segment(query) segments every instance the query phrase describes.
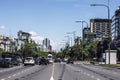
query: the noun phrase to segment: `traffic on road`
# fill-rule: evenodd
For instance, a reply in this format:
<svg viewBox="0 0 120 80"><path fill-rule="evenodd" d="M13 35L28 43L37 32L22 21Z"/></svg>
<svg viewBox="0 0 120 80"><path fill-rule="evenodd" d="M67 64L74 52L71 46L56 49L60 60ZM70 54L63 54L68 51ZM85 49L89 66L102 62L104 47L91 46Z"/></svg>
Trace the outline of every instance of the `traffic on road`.
<svg viewBox="0 0 120 80"><path fill-rule="evenodd" d="M119 74L120 74L120 70L116 68L102 66L90 64L90 62L89 62L75 61L74 60L69 58L66 62L63 60L59 58L55 59L53 59L53 63L51 64L47 58L43 57L38 57L36 60L32 57L26 57L23 62L18 65L14 65L12 61L8 64L11 65L6 67L1 66L0 69L0 80L118 80L120 79ZM10 58L5 58L4 61L8 61L12 59ZM4 62L4 66L5 65L9 63Z"/></svg>
<svg viewBox="0 0 120 80"><path fill-rule="evenodd" d="M0 80L120 80L120 0L0 0Z"/></svg>

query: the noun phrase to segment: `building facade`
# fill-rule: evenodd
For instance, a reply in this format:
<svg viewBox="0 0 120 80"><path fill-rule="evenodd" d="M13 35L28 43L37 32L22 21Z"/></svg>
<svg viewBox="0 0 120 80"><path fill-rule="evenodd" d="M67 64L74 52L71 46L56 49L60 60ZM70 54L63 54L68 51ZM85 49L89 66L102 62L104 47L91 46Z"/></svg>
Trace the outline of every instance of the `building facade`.
<svg viewBox="0 0 120 80"><path fill-rule="evenodd" d="M120 5L119 7L115 12L114 16L112 18L112 39L113 39L119 35L120 35Z"/></svg>
<svg viewBox="0 0 120 80"><path fill-rule="evenodd" d="M52 50L52 46L50 44L50 40L47 38L46 37L43 41L43 47L44 51L48 52Z"/></svg>
<svg viewBox="0 0 120 80"><path fill-rule="evenodd" d="M16 39L17 43L17 47L18 45L17 49L18 51L21 47L21 46L25 44L25 43L29 43L31 40L31 34L26 32L20 31L18 33L18 39Z"/></svg>
<svg viewBox="0 0 120 80"><path fill-rule="evenodd" d="M0 48L4 50L6 52L12 52L12 46L13 48L12 44L13 45L12 43L12 39L9 39L11 38L3 35L0 35Z"/></svg>
<svg viewBox="0 0 120 80"><path fill-rule="evenodd" d="M95 33L96 35L96 39L98 40L102 40L103 38L110 39L111 37L111 24L112 20L110 19L111 20L105 19L99 19L95 18L97 19L90 19L90 29L91 33ZM110 23L110 24L109 25L109 23Z"/></svg>

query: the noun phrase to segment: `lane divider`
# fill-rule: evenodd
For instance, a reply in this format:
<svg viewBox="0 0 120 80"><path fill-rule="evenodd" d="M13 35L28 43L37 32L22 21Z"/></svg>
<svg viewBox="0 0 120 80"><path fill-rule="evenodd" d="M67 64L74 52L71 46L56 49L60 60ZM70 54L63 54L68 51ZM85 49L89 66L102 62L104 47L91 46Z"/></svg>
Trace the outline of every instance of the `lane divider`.
<svg viewBox="0 0 120 80"><path fill-rule="evenodd" d="M54 74L54 70L55 64L53 64L52 73L50 80L54 80L54 76L53 78Z"/></svg>

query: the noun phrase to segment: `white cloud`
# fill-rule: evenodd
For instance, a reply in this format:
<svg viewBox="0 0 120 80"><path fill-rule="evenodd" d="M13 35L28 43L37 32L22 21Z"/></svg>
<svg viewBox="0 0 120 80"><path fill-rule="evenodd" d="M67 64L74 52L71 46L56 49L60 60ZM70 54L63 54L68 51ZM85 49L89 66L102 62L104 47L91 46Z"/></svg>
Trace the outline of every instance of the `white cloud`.
<svg viewBox="0 0 120 80"><path fill-rule="evenodd" d="M33 36L36 36L38 34L36 32L32 31L28 32Z"/></svg>
<svg viewBox="0 0 120 80"><path fill-rule="evenodd" d="M28 32L32 35L31 38L36 42L41 44L41 43L43 40L45 38L39 35L38 34L38 33L34 31L33 31Z"/></svg>
<svg viewBox="0 0 120 80"><path fill-rule="evenodd" d="M60 51L61 48L64 48L64 44L61 44L60 41L51 41L51 43L53 50L58 51Z"/></svg>
<svg viewBox="0 0 120 80"><path fill-rule="evenodd" d="M32 39L38 42L43 40L45 38L41 36L32 36Z"/></svg>
<svg viewBox="0 0 120 80"><path fill-rule="evenodd" d="M1 25L3 26L0 26L0 29L5 29L5 26Z"/></svg>
<svg viewBox="0 0 120 80"><path fill-rule="evenodd" d="M33 31L28 32L32 35L31 38L37 43L42 44L42 40L43 41L45 37L38 35L39 34ZM50 40L51 43L50 43L52 47L53 50L58 51L59 51L61 46L60 47L60 43L61 42L57 41Z"/></svg>

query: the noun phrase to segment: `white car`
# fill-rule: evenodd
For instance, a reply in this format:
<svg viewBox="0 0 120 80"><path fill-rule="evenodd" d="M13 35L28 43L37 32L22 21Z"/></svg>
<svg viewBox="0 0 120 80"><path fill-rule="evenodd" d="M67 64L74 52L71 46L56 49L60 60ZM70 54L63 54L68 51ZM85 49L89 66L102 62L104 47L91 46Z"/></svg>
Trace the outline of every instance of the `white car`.
<svg viewBox="0 0 120 80"><path fill-rule="evenodd" d="M34 61L33 57L26 57L24 61L24 66L29 65L35 65L35 59Z"/></svg>
<svg viewBox="0 0 120 80"><path fill-rule="evenodd" d="M49 59L49 63L52 64L53 64L53 59Z"/></svg>

